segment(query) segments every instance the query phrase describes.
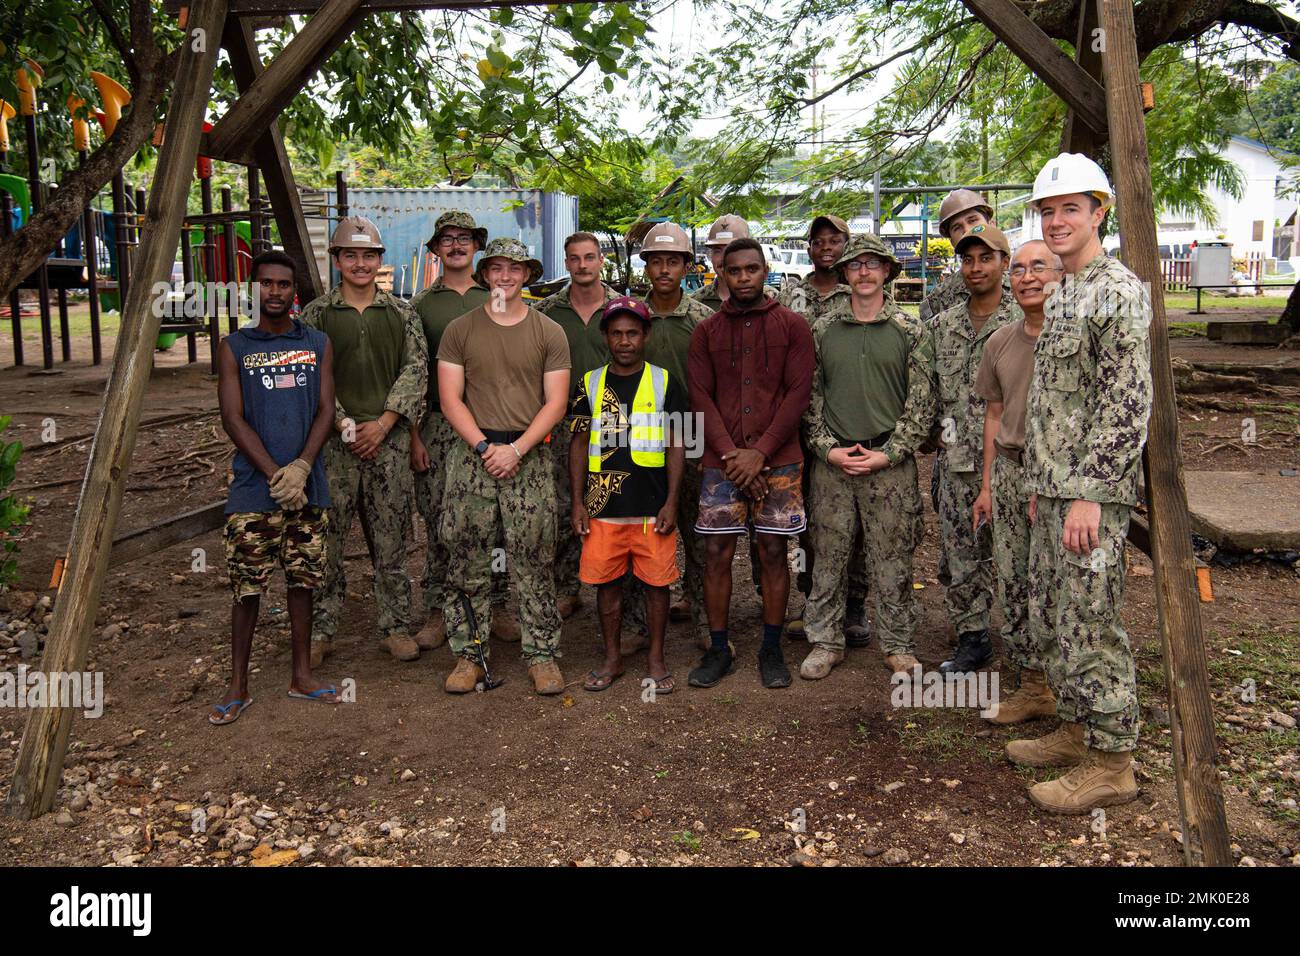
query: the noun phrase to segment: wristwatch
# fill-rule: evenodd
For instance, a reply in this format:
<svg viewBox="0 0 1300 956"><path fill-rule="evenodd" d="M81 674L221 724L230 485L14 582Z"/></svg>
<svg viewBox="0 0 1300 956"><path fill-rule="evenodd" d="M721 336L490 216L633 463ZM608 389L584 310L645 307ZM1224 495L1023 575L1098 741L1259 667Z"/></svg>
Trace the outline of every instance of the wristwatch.
<svg viewBox="0 0 1300 956"><path fill-rule="evenodd" d="M480 456L486 453L490 446L489 442L485 438L477 443L474 447L475 452Z"/></svg>

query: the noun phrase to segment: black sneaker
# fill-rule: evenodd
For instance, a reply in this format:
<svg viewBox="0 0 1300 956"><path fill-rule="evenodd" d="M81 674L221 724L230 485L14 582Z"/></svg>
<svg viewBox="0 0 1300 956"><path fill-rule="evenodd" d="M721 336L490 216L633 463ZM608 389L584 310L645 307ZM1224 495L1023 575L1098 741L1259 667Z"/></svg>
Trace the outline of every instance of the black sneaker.
<svg viewBox="0 0 1300 956"><path fill-rule="evenodd" d="M865 647L869 645L871 636L870 625L866 618L864 601L852 601L847 602L844 622L842 630L846 638L846 644L850 647Z"/></svg>
<svg viewBox="0 0 1300 956"><path fill-rule="evenodd" d="M788 688L791 683L791 676L784 660L783 652L778 644L773 646L760 648L758 659L758 666L763 686L768 689Z"/></svg>
<svg viewBox="0 0 1300 956"><path fill-rule="evenodd" d="M728 674L734 669L734 657L729 646L721 649L711 648L705 652L699 665L690 671L688 677L689 686L703 688L714 687Z"/></svg>
<svg viewBox="0 0 1300 956"><path fill-rule="evenodd" d="M964 673L976 671L990 663L993 658L993 647L986 630L963 633L959 636L957 649L952 659L942 662L938 669L942 673Z"/></svg>

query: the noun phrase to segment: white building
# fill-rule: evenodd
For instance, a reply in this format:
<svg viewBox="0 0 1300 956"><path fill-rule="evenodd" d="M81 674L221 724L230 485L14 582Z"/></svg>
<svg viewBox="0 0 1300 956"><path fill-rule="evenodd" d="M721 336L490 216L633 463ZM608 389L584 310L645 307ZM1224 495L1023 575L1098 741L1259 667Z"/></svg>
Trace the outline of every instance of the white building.
<svg viewBox="0 0 1300 956"><path fill-rule="evenodd" d="M1241 171L1242 195L1239 200L1211 185L1205 190L1217 214L1211 221L1179 210L1164 211L1158 225L1158 241L1163 256L1181 258L1193 242L1226 241L1232 244L1234 258L1254 254L1269 258L1294 258L1300 255L1300 198L1284 195L1297 173L1283 164L1282 159L1288 155L1247 137L1234 135L1229 141L1224 154ZM1041 238L1040 222L1035 212L1026 206L1024 227L1007 231L1014 245L1023 238ZM1119 245L1119 238L1112 233L1105 242L1108 248Z"/></svg>

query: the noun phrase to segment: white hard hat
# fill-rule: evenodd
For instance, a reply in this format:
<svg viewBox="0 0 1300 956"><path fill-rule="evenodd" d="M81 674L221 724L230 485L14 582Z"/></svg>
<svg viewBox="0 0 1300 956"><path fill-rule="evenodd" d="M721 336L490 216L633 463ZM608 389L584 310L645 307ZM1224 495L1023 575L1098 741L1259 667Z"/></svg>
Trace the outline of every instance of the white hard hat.
<svg viewBox="0 0 1300 956"><path fill-rule="evenodd" d="M1036 208L1042 199L1057 196L1076 194L1094 195L1101 203L1103 208L1108 208L1113 203L1113 191L1106 175L1098 164L1083 154L1075 153L1062 153L1047 162L1034 181L1030 204Z"/></svg>

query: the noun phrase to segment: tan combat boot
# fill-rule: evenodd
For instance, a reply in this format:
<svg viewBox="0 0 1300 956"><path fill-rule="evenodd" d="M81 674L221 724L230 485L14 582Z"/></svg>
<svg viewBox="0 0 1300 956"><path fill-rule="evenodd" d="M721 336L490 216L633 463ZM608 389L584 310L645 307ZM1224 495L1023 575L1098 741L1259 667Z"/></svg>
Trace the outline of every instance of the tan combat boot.
<svg viewBox="0 0 1300 956"><path fill-rule="evenodd" d="M521 641L521 629L517 616L504 606L493 607L490 631L491 636L508 643L517 643Z"/></svg>
<svg viewBox="0 0 1300 956"><path fill-rule="evenodd" d="M582 603L580 594L575 594L562 597L557 600L557 610L562 620L566 620L572 616L578 609Z"/></svg>
<svg viewBox="0 0 1300 956"><path fill-rule="evenodd" d="M429 616L421 630L414 637L415 642L421 650L433 650L445 643L447 636L445 620L441 611L434 611Z"/></svg>
<svg viewBox="0 0 1300 956"><path fill-rule="evenodd" d="M529 669L529 674L533 682L536 693L540 695L553 695L561 693L564 688L564 681L559 666L553 661L546 661L533 664Z"/></svg>
<svg viewBox="0 0 1300 956"><path fill-rule="evenodd" d="M317 641L313 640L311 643L310 658L310 667L314 669L320 666L325 658L329 656L332 652L332 641Z"/></svg>
<svg viewBox="0 0 1300 956"><path fill-rule="evenodd" d="M444 685L446 692L456 694L466 693L474 690L477 683L485 678L485 672L483 668L466 658L462 657L458 660L455 668L447 678Z"/></svg>
<svg viewBox="0 0 1300 956"><path fill-rule="evenodd" d="M1020 686L1004 701L1000 702L993 715L986 717L991 723L1002 725L1014 724L1056 714L1056 701L1042 671L1023 670L1021 674Z"/></svg>
<svg viewBox="0 0 1300 956"><path fill-rule="evenodd" d="M420 652L420 647L409 635L400 633L393 633L378 642L381 649L388 652L397 660L407 662L418 659Z"/></svg>
<svg viewBox="0 0 1300 956"><path fill-rule="evenodd" d="M889 654L884 659L885 666L895 673L906 673L910 674L917 668L921 666L919 660L909 653Z"/></svg>
<svg viewBox="0 0 1300 956"><path fill-rule="evenodd" d="M818 680L827 677L835 666L841 663L845 657L844 652L820 645L816 645L801 664L799 673L802 678L810 680Z"/></svg>
<svg viewBox="0 0 1300 956"><path fill-rule="evenodd" d="M1033 803L1043 810L1066 815L1080 815L1088 813L1094 808L1112 806L1129 802L1137 797L1138 789L1132 770L1131 752L1104 752L1089 748L1084 761L1057 779L1036 784L1029 789L1029 796Z"/></svg>
<svg viewBox="0 0 1300 956"><path fill-rule="evenodd" d="M1058 728L1049 734L1035 739L1010 740L1005 749L1008 759L1017 765L1032 767L1065 767L1079 765L1088 753L1084 741L1085 728L1083 724L1063 722Z"/></svg>

